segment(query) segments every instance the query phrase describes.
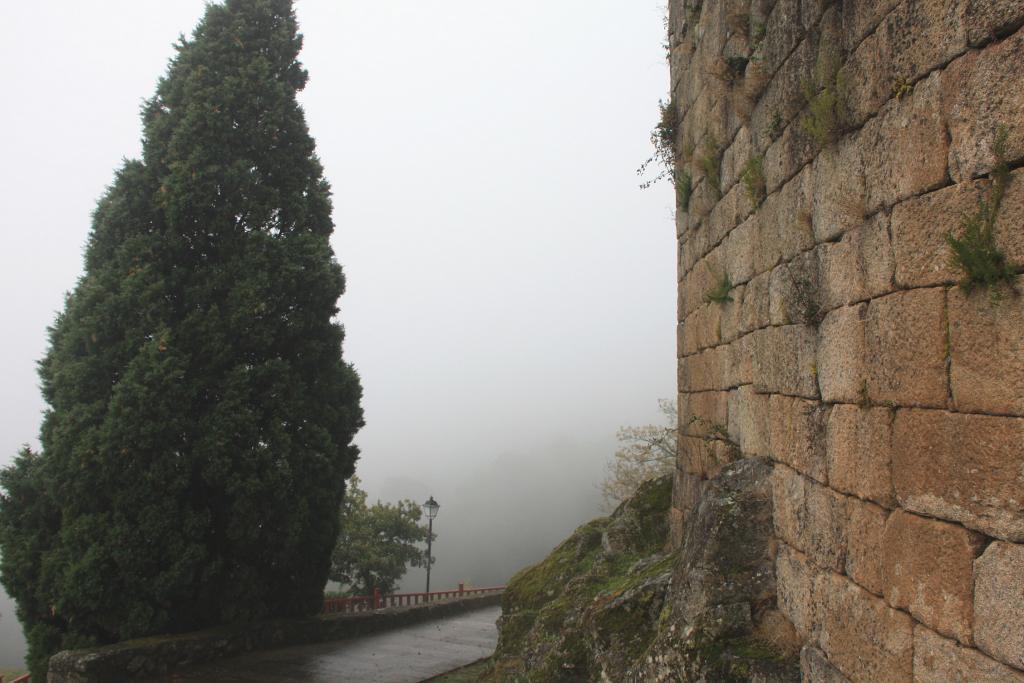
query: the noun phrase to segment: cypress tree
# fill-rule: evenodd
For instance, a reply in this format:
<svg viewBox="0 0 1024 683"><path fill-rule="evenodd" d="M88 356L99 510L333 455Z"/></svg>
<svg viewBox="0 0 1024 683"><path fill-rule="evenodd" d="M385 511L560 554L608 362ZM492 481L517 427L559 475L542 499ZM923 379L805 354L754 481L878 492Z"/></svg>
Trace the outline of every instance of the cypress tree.
<svg viewBox="0 0 1024 683"><path fill-rule="evenodd" d="M334 320L345 280L328 241L333 229L330 194L296 95L308 78L297 58L301 44L291 0L229 0L209 7L191 39L182 38L154 97L143 106L143 158L125 162L95 210L82 276L50 331L50 346L39 368L46 403L39 454L26 449L0 476L0 578L16 603L29 643L29 665L42 680L48 656L58 650L243 620L314 613L319 609L338 527L338 507L358 453L351 439L362 423L359 378L341 356L343 328Z"/></svg>

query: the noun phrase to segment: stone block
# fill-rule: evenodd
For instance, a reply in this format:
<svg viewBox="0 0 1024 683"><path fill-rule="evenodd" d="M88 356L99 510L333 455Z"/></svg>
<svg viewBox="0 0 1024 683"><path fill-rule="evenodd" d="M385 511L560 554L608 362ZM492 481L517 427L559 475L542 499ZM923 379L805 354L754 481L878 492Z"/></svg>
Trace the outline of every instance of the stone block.
<svg viewBox="0 0 1024 683"><path fill-rule="evenodd" d="M765 328L764 334L758 336L755 343L754 366L754 388L761 393L779 393L813 399L818 398L818 389L816 371L816 349L817 335L813 329L802 325L787 325L789 326Z"/></svg>
<svg viewBox="0 0 1024 683"><path fill-rule="evenodd" d="M897 411L893 429L892 472L897 498L904 509L957 522L991 536L1018 542L1024 541L1024 437L1024 419L1018 418L947 413L939 411L909 409Z"/></svg>
<svg viewBox="0 0 1024 683"><path fill-rule="evenodd" d="M686 516L694 508L699 500L702 489L702 479L698 474L681 469L678 466L675 470L675 478L673 486L672 507L681 511Z"/></svg>
<svg viewBox="0 0 1024 683"><path fill-rule="evenodd" d="M840 241L819 245L817 252L819 263L819 301L823 310L829 310L893 292L894 259L889 236L889 215L882 211L860 226L845 233Z"/></svg>
<svg viewBox="0 0 1024 683"><path fill-rule="evenodd" d="M720 364L717 349L712 349L682 358L679 362L679 388L683 391L705 391L718 390L723 371Z"/></svg>
<svg viewBox="0 0 1024 683"><path fill-rule="evenodd" d="M849 91L848 99L853 110L855 121L862 122L898 93L903 86L913 83L934 69L950 61L967 50L967 33L959 3L946 0L919 0L914 2L899 4L884 18L878 28L857 47L847 64Z"/></svg>
<svg viewBox="0 0 1024 683"><path fill-rule="evenodd" d="M677 549L681 546L685 531L685 524L686 516L683 511L674 507L669 510L669 541L670 545L673 550Z"/></svg>
<svg viewBox="0 0 1024 683"><path fill-rule="evenodd" d="M815 143L798 125L789 125L784 130L781 136L770 145L765 153L764 168L768 192L772 193L793 177L809 162L814 158L817 150Z"/></svg>
<svg viewBox="0 0 1024 683"><path fill-rule="evenodd" d="M803 83L813 75L814 55L812 42L804 40L788 58L773 78L768 82L763 94L757 102L751 116L750 128L753 134L755 148L763 152L773 140L781 135L786 125L795 119L806 103L802 87Z"/></svg>
<svg viewBox="0 0 1024 683"><path fill-rule="evenodd" d="M946 121L951 140L948 153L949 174L955 182L972 179L990 171L996 163L991 144L1000 125L1008 126L1008 154L1010 161L1024 157L1024 90L1020 86L1021 73L1024 73L1024 28L1007 38L980 51L972 51L953 61L941 74L942 84L941 115Z"/></svg>
<svg viewBox="0 0 1024 683"><path fill-rule="evenodd" d="M886 408L863 408L852 405L836 405L831 409L826 432L826 453L828 468L828 480L831 488L874 502L891 509L895 502L891 470L892 448L892 423L895 412Z"/></svg>
<svg viewBox="0 0 1024 683"><path fill-rule="evenodd" d="M902 287L916 287L955 282L963 278L963 272L953 268L950 261L951 251L946 239L947 234L960 235L963 217L978 210L979 200L984 199L990 190L991 183L987 181L968 181L905 201L894 208L892 226L894 248L896 255L896 281ZM1024 217L1024 169L1012 173L997 219L994 232L996 245L1004 252L1011 263L1024 263L1024 231L1019 229Z"/></svg>
<svg viewBox="0 0 1024 683"><path fill-rule="evenodd" d="M744 455L754 455L763 456L769 454L769 426L772 421L770 413L770 396L755 393L752 386L746 384L728 394L728 408L729 412L728 429L729 439L739 446Z"/></svg>
<svg viewBox="0 0 1024 683"><path fill-rule="evenodd" d="M687 221L689 225L686 233L680 239L680 260L684 278L680 280L682 282L700 259L711 247L707 236L709 231L702 229L701 223L690 216Z"/></svg>
<svg viewBox="0 0 1024 683"><path fill-rule="evenodd" d="M808 220L811 203L811 177L809 171L805 170L787 182L780 190L769 195L758 212L757 249L755 253L754 267L756 272L766 272L782 262L789 261L802 251L811 249L815 242L811 224Z"/></svg>
<svg viewBox="0 0 1024 683"><path fill-rule="evenodd" d="M951 357L950 377L954 404L959 411L1024 415L1024 297L1017 296L1008 297L994 305L987 294L979 293L968 296L959 287L949 292L950 353ZM1018 291L1024 292L1024 277L1019 277L1016 284Z"/></svg>
<svg viewBox="0 0 1024 683"><path fill-rule="evenodd" d="M819 570L810 563L805 555L782 542L779 547L779 551L776 560L777 599L779 608L793 624L798 634L805 640L812 638L817 626L813 596L814 583Z"/></svg>
<svg viewBox="0 0 1024 683"><path fill-rule="evenodd" d="M750 217L734 228L724 242L725 260L725 267L731 278L734 285L742 284L748 281L756 274L755 265L758 246L757 240L758 222L754 217Z"/></svg>
<svg viewBox="0 0 1024 683"><path fill-rule="evenodd" d="M831 408L820 403L776 394L770 397L770 418L769 452L773 458L824 484L828 484L825 450L825 430Z"/></svg>
<svg viewBox="0 0 1024 683"><path fill-rule="evenodd" d="M699 351L698 336L700 322L695 316L691 315L677 325L678 335L677 347L679 357L693 355Z"/></svg>
<svg viewBox="0 0 1024 683"><path fill-rule="evenodd" d="M872 401L902 405L945 407L947 402L947 379L946 366L947 346L945 310L945 291L939 288L900 292L873 300L869 304L866 325L866 353L871 362L868 366L867 381L868 395Z"/></svg>
<svg viewBox="0 0 1024 683"><path fill-rule="evenodd" d="M990 545L975 563L975 599L974 603L975 635L978 646L984 651L1000 661L1024 670L1024 612L1021 608L1024 603L1024 545L996 542Z"/></svg>
<svg viewBox="0 0 1024 683"><path fill-rule="evenodd" d="M964 19L967 29L968 40L972 46L979 46L995 38L1008 35L1024 24L1024 5L1017 0L967 0L964 9Z"/></svg>
<svg viewBox="0 0 1024 683"><path fill-rule="evenodd" d="M820 325L816 365L822 400L829 402L856 403L861 401L868 375L867 358L866 322L868 311L867 303L837 309L827 314Z"/></svg>
<svg viewBox="0 0 1024 683"><path fill-rule="evenodd" d="M846 574L862 587L877 595L882 595L886 585L883 546L883 539L889 514L887 510L872 503L855 499L847 499L849 519L847 526L847 541Z"/></svg>
<svg viewBox="0 0 1024 683"><path fill-rule="evenodd" d="M820 242L834 239L846 231L862 224L866 216L867 181L865 174L863 152L857 137L844 137L837 143L822 150L815 159L812 167L813 187L813 228L816 241Z"/></svg>
<svg viewBox="0 0 1024 683"><path fill-rule="evenodd" d="M694 313L704 303L703 294L707 287L705 283L709 278L706 264L700 260L684 277L678 288L677 305L677 319L684 320Z"/></svg>
<svg viewBox="0 0 1024 683"><path fill-rule="evenodd" d="M974 649L963 647L956 642L943 637L920 625L914 630L914 683L1024 683L1024 674L997 662Z"/></svg>
<svg viewBox="0 0 1024 683"><path fill-rule="evenodd" d="M845 529L847 522L846 497L808 479L784 465L777 464L773 473L774 522L777 533L784 541L807 555L810 560L818 566L840 572L844 570L846 554L846 540Z"/></svg>
<svg viewBox="0 0 1024 683"><path fill-rule="evenodd" d="M740 181L740 177L743 172L748 159L752 156L752 143L749 129L744 127L739 130L723 153L721 168L721 176L723 187L730 188Z"/></svg>
<svg viewBox="0 0 1024 683"><path fill-rule="evenodd" d="M816 648L809 646L804 646L801 651L801 680L807 683L851 683L846 677L830 663L824 653Z"/></svg>
<svg viewBox="0 0 1024 683"><path fill-rule="evenodd" d="M769 316L772 325L802 324L814 326L819 321L815 318L819 313L817 260L814 251L806 251L796 256L791 262L779 266L771 271L769 289Z"/></svg>
<svg viewBox="0 0 1024 683"><path fill-rule="evenodd" d="M741 303L740 320L742 332L748 332L768 326L770 319L770 273L763 273L754 278L746 285Z"/></svg>
<svg viewBox="0 0 1024 683"><path fill-rule="evenodd" d="M982 536L961 526L923 517L897 510L889 518L885 528L882 552L886 600L894 607L907 610L918 620L938 632L968 645L972 644L973 622L973 564L981 548Z"/></svg>
<svg viewBox="0 0 1024 683"><path fill-rule="evenodd" d="M717 245L737 226L751 215L753 208L749 197L743 185L734 185L729 191L716 202L708 217L706 223L709 245Z"/></svg>
<svg viewBox="0 0 1024 683"><path fill-rule="evenodd" d="M1012 172L995 222L994 233L996 243L1005 254L1010 262L1017 265L1024 265L1024 231L1020 228L1024 220L1024 168Z"/></svg>
<svg viewBox="0 0 1024 683"><path fill-rule="evenodd" d="M743 326L743 308L742 303L745 295L746 285L739 285L734 287L731 293L732 300L718 305L719 311L719 335L722 343L729 343L735 341L744 333Z"/></svg>
<svg viewBox="0 0 1024 683"><path fill-rule="evenodd" d="M730 388L752 383L754 375L753 351L756 337L761 332L756 332L746 335L729 344L726 348L726 362L725 375L726 383Z"/></svg>
<svg viewBox="0 0 1024 683"><path fill-rule="evenodd" d="M846 30L846 50L851 51L869 34L874 31L885 16L900 3L900 0L845 0L841 3L842 9L842 22Z"/></svg>
<svg viewBox="0 0 1024 683"><path fill-rule="evenodd" d="M775 4L765 26L765 35L772 37L761 41L755 53L755 59L763 66L765 73L770 75L776 72L803 37L804 33L800 18L800 0L778 0Z"/></svg>
<svg viewBox="0 0 1024 683"><path fill-rule="evenodd" d="M704 350L718 346L721 341L721 318L723 305L716 302L707 304L698 309L691 317L695 320L698 350Z"/></svg>
<svg viewBox="0 0 1024 683"><path fill-rule="evenodd" d="M956 281L961 276L950 266L950 248L946 240L947 233L956 232L964 215L977 209L979 183L962 183L910 199L897 205L893 210L892 221L893 245L896 263L896 283L902 287L920 287L937 285Z"/></svg>
<svg viewBox="0 0 1024 683"><path fill-rule="evenodd" d="M896 683L908 683L912 682L913 650L913 620L906 614L891 608L880 598L872 595L846 578L830 573L817 576L814 591L817 599L822 600L820 638L820 646L834 666L852 681Z"/></svg>
<svg viewBox="0 0 1024 683"><path fill-rule="evenodd" d="M856 137L856 142L863 150L865 176L871 180L866 187L866 213L870 214L910 197L941 186L947 182L947 164L948 148L945 123L940 111L942 83L940 73L936 72L916 85L912 94L898 100L891 100L876 117L867 122Z"/></svg>
<svg viewBox="0 0 1024 683"><path fill-rule="evenodd" d="M680 435L678 447L679 451L677 467L700 480L707 479L717 468L713 450L708 441L701 437L695 437Z"/></svg>
<svg viewBox="0 0 1024 683"><path fill-rule="evenodd" d="M726 425L729 420L728 406L729 402L729 393L722 391L704 391L692 393L680 393L678 397L679 417L679 424L681 433L693 436L704 436L710 433L715 425Z"/></svg>

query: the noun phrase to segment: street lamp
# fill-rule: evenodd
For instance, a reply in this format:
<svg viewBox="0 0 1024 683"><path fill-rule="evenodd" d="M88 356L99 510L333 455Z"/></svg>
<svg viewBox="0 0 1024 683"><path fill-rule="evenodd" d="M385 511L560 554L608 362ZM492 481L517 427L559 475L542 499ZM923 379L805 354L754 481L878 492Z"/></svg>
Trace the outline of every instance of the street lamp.
<svg viewBox="0 0 1024 683"><path fill-rule="evenodd" d="M426 510L428 518L428 538L427 561L426 594L430 592L430 572L432 561L432 525L433 519L437 516L440 505L431 497L422 505Z"/></svg>

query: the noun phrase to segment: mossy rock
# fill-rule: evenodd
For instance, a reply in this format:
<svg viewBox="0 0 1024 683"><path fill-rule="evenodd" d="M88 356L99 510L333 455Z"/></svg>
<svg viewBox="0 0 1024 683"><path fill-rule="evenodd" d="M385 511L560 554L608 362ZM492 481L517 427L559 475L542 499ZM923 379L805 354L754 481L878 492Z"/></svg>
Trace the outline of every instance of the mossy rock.
<svg viewBox="0 0 1024 683"><path fill-rule="evenodd" d="M623 503L610 517L597 519L581 526L542 561L517 573L510 581L504 597L498 647L493 659L494 665L485 680L502 681L589 681L598 677L593 629L598 626L615 647L637 652L645 648L653 631L641 624L639 616L631 621L614 609L596 622L592 616L660 573L667 581L672 564L664 555L652 555L664 549L667 538L667 513L671 498L671 477L664 477L644 484L633 498ZM604 540L609 531L627 534L629 542L610 550ZM649 608L656 618L664 597L658 597L658 605Z"/></svg>

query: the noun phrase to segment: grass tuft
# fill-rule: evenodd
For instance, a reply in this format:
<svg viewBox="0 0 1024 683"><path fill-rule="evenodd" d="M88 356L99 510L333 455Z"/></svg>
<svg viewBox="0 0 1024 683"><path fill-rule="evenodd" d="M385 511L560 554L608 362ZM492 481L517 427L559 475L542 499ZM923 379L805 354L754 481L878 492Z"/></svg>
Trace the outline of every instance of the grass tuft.
<svg viewBox="0 0 1024 683"><path fill-rule="evenodd" d="M766 180L763 167L764 161L764 155L755 155L748 160L744 168L741 179L755 208L763 202L766 196Z"/></svg>
<svg viewBox="0 0 1024 683"><path fill-rule="evenodd" d="M705 141L703 153L700 159L700 165L704 172L705 178L711 189L716 200L721 198L721 151L715 138L712 136Z"/></svg>
<svg viewBox="0 0 1024 683"><path fill-rule="evenodd" d="M692 176L687 172L683 171L677 175L675 186L678 206L684 213L688 211L692 192Z"/></svg>
<svg viewBox="0 0 1024 683"><path fill-rule="evenodd" d="M807 103L807 111L800 119L800 127L822 148L836 141L848 127L849 118L848 101L848 84L838 58L820 58L815 68L815 79L803 82L804 97Z"/></svg>
<svg viewBox="0 0 1024 683"><path fill-rule="evenodd" d="M953 267L963 272L964 276L960 283L962 288L969 293L978 288L987 288L994 301L1000 298L999 284L1013 284L1015 270L995 241L994 228L1009 179L1009 169L1006 159L1006 148L1008 133L1006 126L999 126L992 147L996 160L996 164L991 174L992 186L986 197L979 199L977 211L962 218L958 237L951 232L945 236L951 250L950 262Z"/></svg>
<svg viewBox="0 0 1024 683"><path fill-rule="evenodd" d="M715 283L705 294L705 301L709 303L717 303L721 304L733 301L730 293L733 287L729 274L724 270L720 273L716 273L712 270L712 274L715 279Z"/></svg>

